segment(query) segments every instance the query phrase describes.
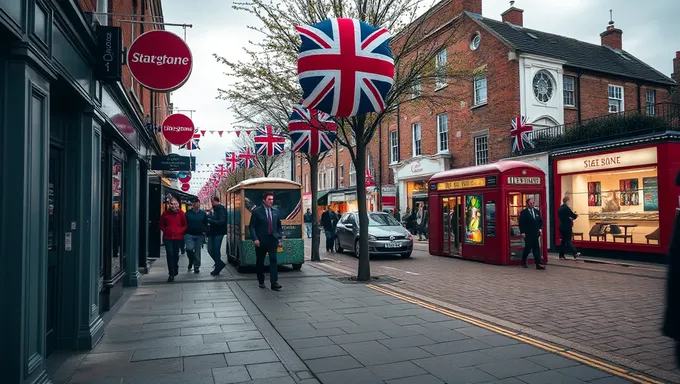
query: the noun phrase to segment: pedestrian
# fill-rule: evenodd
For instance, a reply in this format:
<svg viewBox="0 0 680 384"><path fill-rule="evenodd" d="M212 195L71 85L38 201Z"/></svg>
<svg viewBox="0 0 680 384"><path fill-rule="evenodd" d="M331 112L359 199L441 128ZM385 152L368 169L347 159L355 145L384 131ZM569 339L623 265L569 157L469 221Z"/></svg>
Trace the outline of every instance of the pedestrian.
<svg viewBox="0 0 680 384"><path fill-rule="evenodd" d="M203 244L208 223L208 216L206 212L200 209L200 201L197 197L192 200L192 208L185 213L187 224L187 228L184 237L184 241L189 262L188 267L188 271L191 271L193 266L194 273L199 273L201 264L201 249Z"/></svg>
<svg viewBox="0 0 680 384"><path fill-rule="evenodd" d="M278 284L277 263L277 248L281 246L281 241L283 237L283 230L278 210L273 207L274 200L274 196L273 192L265 192L263 196L263 205L257 207L252 211L249 226L251 236L254 242L256 254L256 269L258 282L260 288L266 288L264 281L264 261L266 256L269 255L270 282L272 290L279 291L282 287Z"/></svg>
<svg viewBox="0 0 680 384"><path fill-rule="evenodd" d="M419 206L418 211L416 215L416 222L418 234L418 241L427 240L427 234L426 230L427 226L427 212L422 202ZM426 237L423 240L423 234Z"/></svg>
<svg viewBox="0 0 680 384"><path fill-rule="evenodd" d="M166 256L168 267L168 282L173 282L175 277L178 273L178 269L179 253L184 233L187 227L187 222L184 212L179 207L179 202L174 199L170 201L170 208L162 213L159 223L159 227L163 234L163 241L166 251Z"/></svg>
<svg viewBox="0 0 680 384"><path fill-rule="evenodd" d="M541 252L539 244L539 240L542 233L543 222L539 212L535 207L535 202L533 198L528 198L526 201L526 208L521 211L519 218L519 225L521 236L524 240L525 244L522 257L522 265L524 268L528 268L527 262L528 254L532 251L535 262L536 269L542 270L546 268L541 261Z"/></svg>
<svg viewBox="0 0 680 384"><path fill-rule="evenodd" d="M227 215L226 209L220 202L219 197L215 196L211 199L213 210L213 214L208 217L208 221L209 227L207 235L208 235L208 251L215 264L213 271L210 274L214 276L219 275L221 271L226 265L221 259L221 248L223 239L227 231L226 219Z"/></svg>
<svg viewBox="0 0 680 384"><path fill-rule="evenodd" d="M312 227L312 216L311 209L307 208L306 213L304 215L304 223L307 237L311 239Z"/></svg>
<svg viewBox="0 0 680 384"><path fill-rule="evenodd" d="M563 203L558 210L559 225L559 229L561 237L561 241L559 254L559 258L566 260L565 253L567 249L572 253L575 261L581 254L574 246L572 242L573 234L572 230L573 228L573 221L579 216L571 210L568 204L571 200L569 196L565 196L562 200Z"/></svg>
<svg viewBox="0 0 680 384"><path fill-rule="evenodd" d="M325 232L326 244L326 252L333 252L334 250L335 226L337 221L336 216L331 207L329 205L326 210L322 213L321 218L321 223L323 227Z"/></svg>
<svg viewBox="0 0 680 384"><path fill-rule="evenodd" d="M676 364L680 369L680 214L676 214L675 222L669 250L669 263L666 293L666 307L663 331L663 334L675 340ZM676 186L680 186L680 171L676 176Z"/></svg>
<svg viewBox="0 0 680 384"><path fill-rule="evenodd" d="M393 208L392 213L393 217L399 222L401 223L401 218L398 210L394 209Z"/></svg>

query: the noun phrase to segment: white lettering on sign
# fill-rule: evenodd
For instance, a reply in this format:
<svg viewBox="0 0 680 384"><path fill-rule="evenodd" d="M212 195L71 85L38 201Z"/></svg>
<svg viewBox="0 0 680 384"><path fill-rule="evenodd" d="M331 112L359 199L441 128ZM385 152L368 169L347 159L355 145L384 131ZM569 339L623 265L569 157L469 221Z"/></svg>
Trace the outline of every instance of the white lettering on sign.
<svg viewBox="0 0 680 384"><path fill-rule="evenodd" d="M189 131L194 132L194 127L176 126L172 126L166 125L162 127L164 131L179 132L185 132Z"/></svg>
<svg viewBox="0 0 680 384"><path fill-rule="evenodd" d="M155 64L159 66L164 65L181 65L185 66L189 65L189 57L170 57L166 55L160 56L141 54L143 53L133 53L132 58L132 62L137 63L146 63Z"/></svg>
<svg viewBox="0 0 680 384"><path fill-rule="evenodd" d="M618 168L653 164L657 164L657 151L656 147L648 148L598 155L570 159L560 160L557 163L557 174L573 173L591 171L597 171Z"/></svg>
<svg viewBox="0 0 680 384"><path fill-rule="evenodd" d="M421 166L420 162L416 162L412 164L411 165L411 171L414 173L418 173L423 171L422 164Z"/></svg>
<svg viewBox="0 0 680 384"><path fill-rule="evenodd" d="M508 184L521 185L540 185L541 183L541 178L539 177L508 177L507 182Z"/></svg>

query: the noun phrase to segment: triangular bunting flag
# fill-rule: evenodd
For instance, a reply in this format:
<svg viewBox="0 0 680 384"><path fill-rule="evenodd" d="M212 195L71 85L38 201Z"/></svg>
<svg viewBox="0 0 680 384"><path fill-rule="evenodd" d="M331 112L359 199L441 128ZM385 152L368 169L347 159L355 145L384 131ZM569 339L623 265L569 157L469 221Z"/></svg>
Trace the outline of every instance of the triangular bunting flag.
<svg viewBox="0 0 680 384"><path fill-rule="evenodd" d="M217 131L217 132L220 137L222 137L223 133L223 131Z"/></svg>
<svg viewBox="0 0 680 384"><path fill-rule="evenodd" d="M202 136L205 136L206 131L204 130L202 130L200 131Z"/></svg>
<svg viewBox="0 0 680 384"><path fill-rule="evenodd" d="M237 137L240 137L240 133L242 132L239 131L237 131L235 132Z"/></svg>

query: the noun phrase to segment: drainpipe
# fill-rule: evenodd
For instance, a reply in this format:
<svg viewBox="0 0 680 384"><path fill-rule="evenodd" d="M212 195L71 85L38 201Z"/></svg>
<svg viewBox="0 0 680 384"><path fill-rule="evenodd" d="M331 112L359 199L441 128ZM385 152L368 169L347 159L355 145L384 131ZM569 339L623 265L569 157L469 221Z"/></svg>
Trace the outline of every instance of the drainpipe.
<svg viewBox="0 0 680 384"><path fill-rule="evenodd" d="M379 164L378 183L378 200L377 205L379 209L377 210L382 211L382 163L383 157L382 153L383 153L382 143L381 141L383 137L382 130L382 122L380 122L379 127L379 144L378 142L379 148L379 159L378 166Z"/></svg>
<svg viewBox="0 0 680 384"><path fill-rule="evenodd" d="M398 103L397 108L397 160L396 158L398 164L400 162L401 154L400 150L401 148L400 121L400 106ZM401 208L399 203L400 199L399 190L399 183L395 181L395 186L396 190L395 197L396 199L395 204L395 208L399 213ZM396 180L396 174L395 177Z"/></svg>
<svg viewBox="0 0 680 384"><path fill-rule="evenodd" d="M641 86L639 82L637 84L636 82L637 88L637 107L638 113L641 113Z"/></svg>
<svg viewBox="0 0 680 384"><path fill-rule="evenodd" d="M578 103L577 116L579 126L582 122L582 115L581 94L581 77L583 73L583 71L579 71L577 78L577 105Z"/></svg>

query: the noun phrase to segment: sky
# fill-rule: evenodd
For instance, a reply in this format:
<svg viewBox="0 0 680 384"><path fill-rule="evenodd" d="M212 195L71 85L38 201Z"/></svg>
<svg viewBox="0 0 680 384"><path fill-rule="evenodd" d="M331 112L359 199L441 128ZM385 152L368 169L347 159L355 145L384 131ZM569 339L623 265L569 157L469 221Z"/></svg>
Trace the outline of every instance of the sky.
<svg viewBox="0 0 680 384"><path fill-rule="evenodd" d="M680 0L516 0L514 6L524 10L524 27L565 36L600 45L600 33L606 29L612 8L615 26L623 30L623 49L666 75L670 75L672 71L672 60L680 49L680 24L676 21L680 13ZM176 108L197 111L192 113L193 122L199 129L208 131L229 130L234 120L227 101L216 99L218 88L227 88L231 80L223 73L228 69L213 58L214 53L232 60L246 59L242 48L259 39L258 33L247 28L257 24L257 18L245 12L233 10L233 0L162 0L165 22L193 24L193 28L186 28L186 40L192 52L194 62L192 75L184 86L172 93L171 100ZM220 138L217 134L207 135L200 141L201 150L193 151L192 155L197 157L198 170L208 170L199 164L221 164L225 151L234 149L235 134L225 134ZM500 14L509 7L509 2L504 0L483 0L482 16L500 20ZM196 193L204 183L207 172L198 172L193 174L190 193ZM182 35L182 27L165 27L170 31ZM188 152L174 148L175 152L185 156Z"/></svg>

